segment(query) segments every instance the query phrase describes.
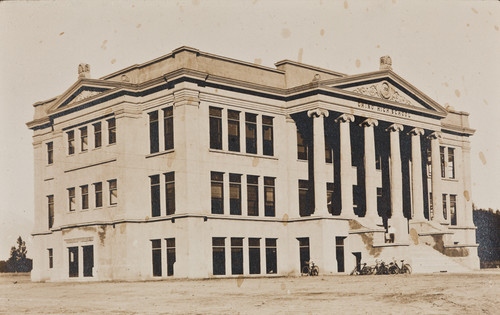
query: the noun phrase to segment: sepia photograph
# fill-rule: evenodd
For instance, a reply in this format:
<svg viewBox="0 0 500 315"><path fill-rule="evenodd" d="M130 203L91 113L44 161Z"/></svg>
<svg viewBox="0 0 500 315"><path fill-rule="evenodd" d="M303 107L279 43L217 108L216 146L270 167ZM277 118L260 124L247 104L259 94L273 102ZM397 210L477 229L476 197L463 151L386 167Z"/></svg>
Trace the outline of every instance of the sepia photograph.
<svg viewBox="0 0 500 315"><path fill-rule="evenodd" d="M92 1L0 1L0 314L498 314L500 304L500 134L494 117L500 116L500 1L314 0L230 0Z"/></svg>

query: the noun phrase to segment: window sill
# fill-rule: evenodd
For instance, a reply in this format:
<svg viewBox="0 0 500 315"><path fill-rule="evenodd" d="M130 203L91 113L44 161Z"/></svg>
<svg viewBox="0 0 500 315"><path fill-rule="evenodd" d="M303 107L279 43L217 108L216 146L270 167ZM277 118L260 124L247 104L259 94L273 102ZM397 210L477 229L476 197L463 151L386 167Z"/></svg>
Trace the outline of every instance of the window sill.
<svg viewBox="0 0 500 315"><path fill-rule="evenodd" d="M440 178L444 181L453 182L458 182L460 181L456 178Z"/></svg>
<svg viewBox="0 0 500 315"><path fill-rule="evenodd" d="M272 156L257 154L246 153L233 151L229 151L216 149L209 148L209 152L216 153L228 154L233 155L248 157L251 157L256 158L254 157L260 158L274 160L278 160L278 158L274 156Z"/></svg>
<svg viewBox="0 0 500 315"><path fill-rule="evenodd" d="M145 157L146 159L167 154L175 152L174 151L174 149L172 149L168 150L154 153L147 154Z"/></svg>

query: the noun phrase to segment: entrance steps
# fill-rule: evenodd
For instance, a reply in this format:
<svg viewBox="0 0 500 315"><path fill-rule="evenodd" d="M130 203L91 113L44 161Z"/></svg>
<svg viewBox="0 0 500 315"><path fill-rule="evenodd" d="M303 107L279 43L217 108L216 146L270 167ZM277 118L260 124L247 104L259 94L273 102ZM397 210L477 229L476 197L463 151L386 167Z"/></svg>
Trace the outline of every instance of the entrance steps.
<svg viewBox="0 0 500 315"><path fill-rule="evenodd" d="M442 254L428 245L421 244L417 245L410 245L408 249L408 260L412 268L413 273L436 273L440 272L455 273L464 273L471 272L472 270L456 262L452 258Z"/></svg>

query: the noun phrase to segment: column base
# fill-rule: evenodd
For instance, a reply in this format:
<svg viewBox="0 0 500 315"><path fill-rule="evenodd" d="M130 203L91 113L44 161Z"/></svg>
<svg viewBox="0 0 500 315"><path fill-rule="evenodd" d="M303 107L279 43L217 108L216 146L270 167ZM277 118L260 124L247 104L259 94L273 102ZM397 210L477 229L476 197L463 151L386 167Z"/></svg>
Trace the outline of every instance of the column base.
<svg viewBox="0 0 500 315"><path fill-rule="evenodd" d="M383 226L382 218L378 216L372 216L366 217L358 217L357 220L361 222L364 226L368 227L372 227L374 228L378 227Z"/></svg>

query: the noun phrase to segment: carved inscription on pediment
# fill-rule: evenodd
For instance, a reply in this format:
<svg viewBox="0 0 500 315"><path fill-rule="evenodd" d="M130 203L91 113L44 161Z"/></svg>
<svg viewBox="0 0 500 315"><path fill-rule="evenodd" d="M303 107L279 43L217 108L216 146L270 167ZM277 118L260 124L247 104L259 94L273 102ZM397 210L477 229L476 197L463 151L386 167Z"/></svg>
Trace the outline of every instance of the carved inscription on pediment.
<svg viewBox="0 0 500 315"><path fill-rule="evenodd" d="M403 104L411 105L411 102L397 91L395 88L386 81L381 82L368 86L359 87L353 90L353 92L374 97L376 97Z"/></svg>

